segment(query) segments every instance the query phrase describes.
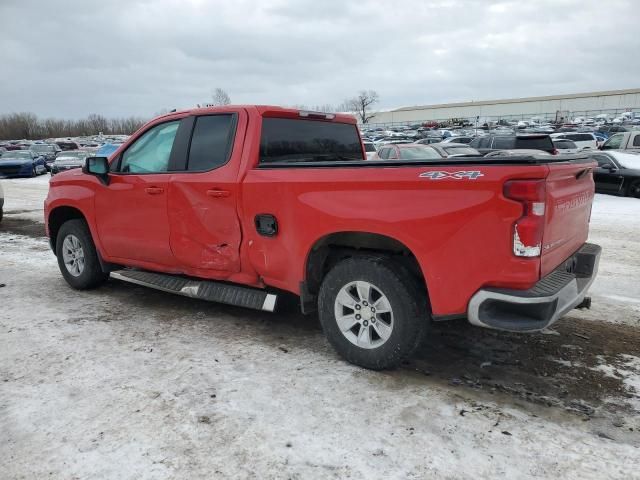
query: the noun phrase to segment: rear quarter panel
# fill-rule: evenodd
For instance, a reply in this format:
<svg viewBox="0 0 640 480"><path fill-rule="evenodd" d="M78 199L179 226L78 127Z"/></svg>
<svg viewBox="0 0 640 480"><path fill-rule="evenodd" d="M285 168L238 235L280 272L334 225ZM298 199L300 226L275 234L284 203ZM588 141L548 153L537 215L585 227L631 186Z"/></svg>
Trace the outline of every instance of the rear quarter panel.
<svg viewBox="0 0 640 480"><path fill-rule="evenodd" d="M269 168L249 169L244 180L242 202L244 239L252 265L267 284L299 294L299 283L304 280L306 260L314 244L325 236L337 232L370 232L388 236L401 242L416 256L425 277L434 315L464 314L469 299L478 289L487 284L517 288L528 288L539 279L539 259L516 258L512 253L512 225L523 212L520 204L504 198L502 191L505 180L515 178L545 178L549 167L536 165L514 166L477 164L473 166L426 166L311 168ZM252 221L256 214L273 213L279 222L279 234L271 238L258 235ZM453 173L461 170L482 172L477 180L445 178L437 181L419 176L423 173L433 171Z"/></svg>

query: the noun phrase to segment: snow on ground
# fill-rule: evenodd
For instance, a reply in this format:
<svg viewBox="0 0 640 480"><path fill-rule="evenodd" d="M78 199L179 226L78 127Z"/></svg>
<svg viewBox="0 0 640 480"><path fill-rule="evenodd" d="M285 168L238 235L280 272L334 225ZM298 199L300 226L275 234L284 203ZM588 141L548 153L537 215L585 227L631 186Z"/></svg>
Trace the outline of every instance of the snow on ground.
<svg viewBox="0 0 640 480"><path fill-rule="evenodd" d="M3 188L5 197L5 203L4 207L5 213L9 215L13 218L26 219L36 222L44 223L43 210L43 203L48 191L50 175L46 174L32 178L1 179L0 182Z"/></svg>
<svg viewBox="0 0 640 480"><path fill-rule="evenodd" d="M474 478L549 478L578 479L633 478L640 469L640 337L638 333L639 263L640 201L597 195L592 218L592 240L605 248L599 280L593 286L594 310L573 313L555 327L562 335L514 335L455 325L439 326L415 362L393 372L370 372L345 363L328 347L316 320L291 311L269 314L182 298L112 280L96 291L77 292L67 288L45 239L0 227L0 287L0 470L2 478L191 478ZM45 176L35 179L4 181L8 226L38 220L47 185Z"/></svg>
<svg viewBox="0 0 640 480"><path fill-rule="evenodd" d="M604 318L608 321L631 324L640 327L640 200L636 199L597 194L593 206L590 229L590 241L602 245L603 251L598 275L591 289L593 300L593 306L591 311L584 312L584 319Z"/></svg>

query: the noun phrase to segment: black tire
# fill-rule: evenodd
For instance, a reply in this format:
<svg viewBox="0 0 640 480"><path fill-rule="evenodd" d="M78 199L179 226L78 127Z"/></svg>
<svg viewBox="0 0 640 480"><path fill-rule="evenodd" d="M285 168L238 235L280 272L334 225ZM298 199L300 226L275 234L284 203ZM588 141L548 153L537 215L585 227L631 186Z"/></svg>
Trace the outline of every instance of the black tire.
<svg viewBox="0 0 640 480"><path fill-rule="evenodd" d="M35 164L32 168L31 177L32 178L37 176L37 172Z"/></svg>
<svg viewBox="0 0 640 480"><path fill-rule="evenodd" d="M627 189L626 195L630 197L636 198L640 198L640 180L636 180L630 184Z"/></svg>
<svg viewBox="0 0 640 480"><path fill-rule="evenodd" d="M395 368L411 355L421 343L430 325L430 321L427 294L412 277L408 270L386 258L360 256L346 259L335 265L324 278L319 292L318 307L320 322L327 338L336 351L348 361L362 367L375 370ZM336 298L341 289L354 281L365 281L375 286L387 297L393 312L393 327L390 335L385 342L374 348L363 348L353 343L341 331L336 320L335 307Z"/></svg>
<svg viewBox="0 0 640 480"><path fill-rule="evenodd" d="M56 254L60 270L67 283L73 288L81 290L96 288L105 282L109 278L109 274L102 271L98 258L98 255L88 227L85 221L80 219L75 219L65 222L59 229L56 241ZM84 257L84 266L80 274L75 276L70 272L64 262L63 250L64 241L70 234L78 239L82 248Z"/></svg>

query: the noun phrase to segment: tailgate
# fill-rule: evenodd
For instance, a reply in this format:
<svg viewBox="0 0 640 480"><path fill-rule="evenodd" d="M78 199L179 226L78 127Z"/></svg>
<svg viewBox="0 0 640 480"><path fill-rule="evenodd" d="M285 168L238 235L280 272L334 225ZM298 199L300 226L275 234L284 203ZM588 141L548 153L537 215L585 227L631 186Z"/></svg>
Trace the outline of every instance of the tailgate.
<svg viewBox="0 0 640 480"><path fill-rule="evenodd" d="M548 163L549 174L546 180L546 205L545 226L542 243L541 264L541 276L546 276L581 247L587 241L592 202L594 195L593 169L596 163L580 161L573 163Z"/></svg>

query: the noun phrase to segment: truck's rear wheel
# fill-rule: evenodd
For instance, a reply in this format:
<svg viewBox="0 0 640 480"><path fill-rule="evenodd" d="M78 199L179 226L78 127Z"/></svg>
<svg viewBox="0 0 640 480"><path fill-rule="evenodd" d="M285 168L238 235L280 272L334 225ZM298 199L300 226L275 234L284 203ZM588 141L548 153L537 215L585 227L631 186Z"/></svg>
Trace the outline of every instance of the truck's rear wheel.
<svg viewBox="0 0 640 480"><path fill-rule="evenodd" d="M59 229L56 241L56 253L60 270L67 283L75 289L90 289L99 286L109 278L109 274L103 272L100 266L96 249L89 230L84 220L78 219L66 221Z"/></svg>
<svg viewBox="0 0 640 480"><path fill-rule="evenodd" d="M363 367L376 370L396 367L414 351L422 339L429 325L426 292L422 291L407 270L383 258L365 257L356 257L344 260L333 267L323 280L319 295L319 316L324 331L330 343L347 361Z"/></svg>

